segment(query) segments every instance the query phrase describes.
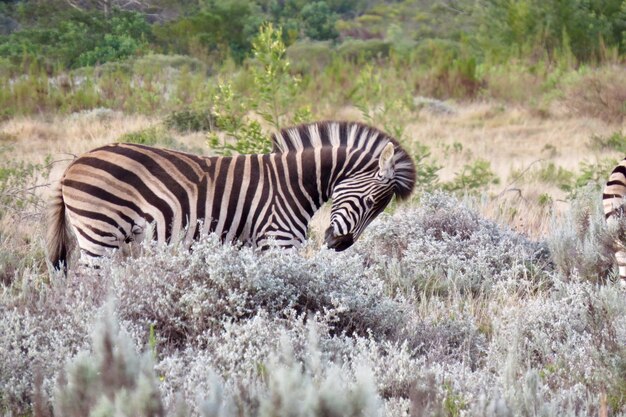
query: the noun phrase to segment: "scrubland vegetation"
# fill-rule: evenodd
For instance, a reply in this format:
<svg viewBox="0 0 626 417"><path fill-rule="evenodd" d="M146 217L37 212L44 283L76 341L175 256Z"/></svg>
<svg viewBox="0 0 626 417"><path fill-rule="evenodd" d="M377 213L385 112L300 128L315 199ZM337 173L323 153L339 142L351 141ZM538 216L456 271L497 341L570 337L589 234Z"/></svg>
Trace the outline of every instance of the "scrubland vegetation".
<svg viewBox="0 0 626 417"><path fill-rule="evenodd" d="M616 240L624 243L624 221L607 227L601 212L601 186L626 150L625 5L619 1L369 1L359 0L297 1L192 1L30 1L0 3L0 415L15 416L610 416L626 415L626 296L616 279L613 253ZM312 223L308 245L298 250L255 252L251 249L220 245L212 235L196 243L192 251L173 245L165 247L146 242L133 257L104 258L97 269L71 268L67 277L50 270L44 258L46 188L76 155L107 142L125 141L217 155L268 151L271 132L291 124L320 119L349 119L373 124L395 136L414 155L419 175L415 195L407 204L392 204L349 251L335 254L320 245L326 210Z"/></svg>

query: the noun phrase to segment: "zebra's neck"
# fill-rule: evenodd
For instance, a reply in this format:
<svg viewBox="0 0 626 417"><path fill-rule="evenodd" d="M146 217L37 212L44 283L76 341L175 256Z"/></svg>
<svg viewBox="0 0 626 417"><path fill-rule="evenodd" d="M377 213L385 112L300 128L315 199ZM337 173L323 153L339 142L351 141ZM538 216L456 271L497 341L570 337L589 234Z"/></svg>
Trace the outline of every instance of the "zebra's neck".
<svg viewBox="0 0 626 417"><path fill-rule="evenodd" d="M271 180L265 184L271 188L272 201L271 208L264 215L265 220L261 222L263 230L252 231L252 235L259 238L257 242L259 246L263 246L267 238L272 238L291 245L299 245L305 241L309 222L315 213L332 195L333 190L345 171L346 148L337 148L324 147L319 148L264 155L265 177Z"/></svg>

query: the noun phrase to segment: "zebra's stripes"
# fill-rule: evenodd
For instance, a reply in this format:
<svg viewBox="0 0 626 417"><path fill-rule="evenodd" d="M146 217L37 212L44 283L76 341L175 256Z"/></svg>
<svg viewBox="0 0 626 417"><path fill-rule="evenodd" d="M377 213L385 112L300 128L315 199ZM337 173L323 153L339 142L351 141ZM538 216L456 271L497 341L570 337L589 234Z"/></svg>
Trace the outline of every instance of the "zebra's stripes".
<svg viewBox="0 0 626 417"><path fill-rule="evenodd" d="M232 157L202 157L181 152L133 144L112 144L95 149L76 159L65 172L52 198L48 236L50 261L58 268L65 263L68 252L68 222L75 233L82 255L98 257L129 242L143 240L149 225L154 224L155 237L160 243L180 239L188 242L206 233L216 233L224 241L240 241L263 249L273 244L285 247L295 246L304 242L309 221L323 203L332 198L331 223L326 233L326 244L337 250L345 250L357 239L364 229L386 206L395 194L400 200L409 197L415 183L415 168L411 158L394 139L374 128L360 123L340 122L318 122L285 129L273 137L273 153L263 155L240 155Z"/></svg>
<svg viewBox="0 0 626 417"><path fill-rule="evenodd" d="M625 215L626 182L626 158L616 166L610 175L609 179L603 191L603 208L607 222L616 222ZM614 241L615 253L615 257L617 262L621 284L626 287L626 249L621 241Z"/></svg>

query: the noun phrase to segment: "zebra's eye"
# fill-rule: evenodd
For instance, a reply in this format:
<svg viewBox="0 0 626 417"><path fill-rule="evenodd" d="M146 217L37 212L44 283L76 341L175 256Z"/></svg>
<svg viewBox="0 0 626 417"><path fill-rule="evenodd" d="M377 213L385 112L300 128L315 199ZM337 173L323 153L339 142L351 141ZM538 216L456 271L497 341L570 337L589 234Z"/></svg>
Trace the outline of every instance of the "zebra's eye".
<svg viewBox="0 0 626 417"><path fill-rule="evenodd" d="M367 208L371 208L374 204L374 198L371 196L366 196L365 199L365 203Z"/></svg>

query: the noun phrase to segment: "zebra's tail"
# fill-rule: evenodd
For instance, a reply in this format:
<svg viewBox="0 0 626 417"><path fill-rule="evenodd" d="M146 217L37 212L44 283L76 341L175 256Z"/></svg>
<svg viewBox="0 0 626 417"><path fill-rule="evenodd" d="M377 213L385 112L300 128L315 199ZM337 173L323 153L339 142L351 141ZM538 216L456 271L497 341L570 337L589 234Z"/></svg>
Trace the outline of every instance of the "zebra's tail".
<svg viewBox="0 0 626 417"><path fill-rule="evenodd" d="M47 251L49 260L56 270L63 270L66 274L67 270L67 259L70 248L70 235L66 217L64 200L60 180L54 187L50 200L48 211Z"/></svg>

